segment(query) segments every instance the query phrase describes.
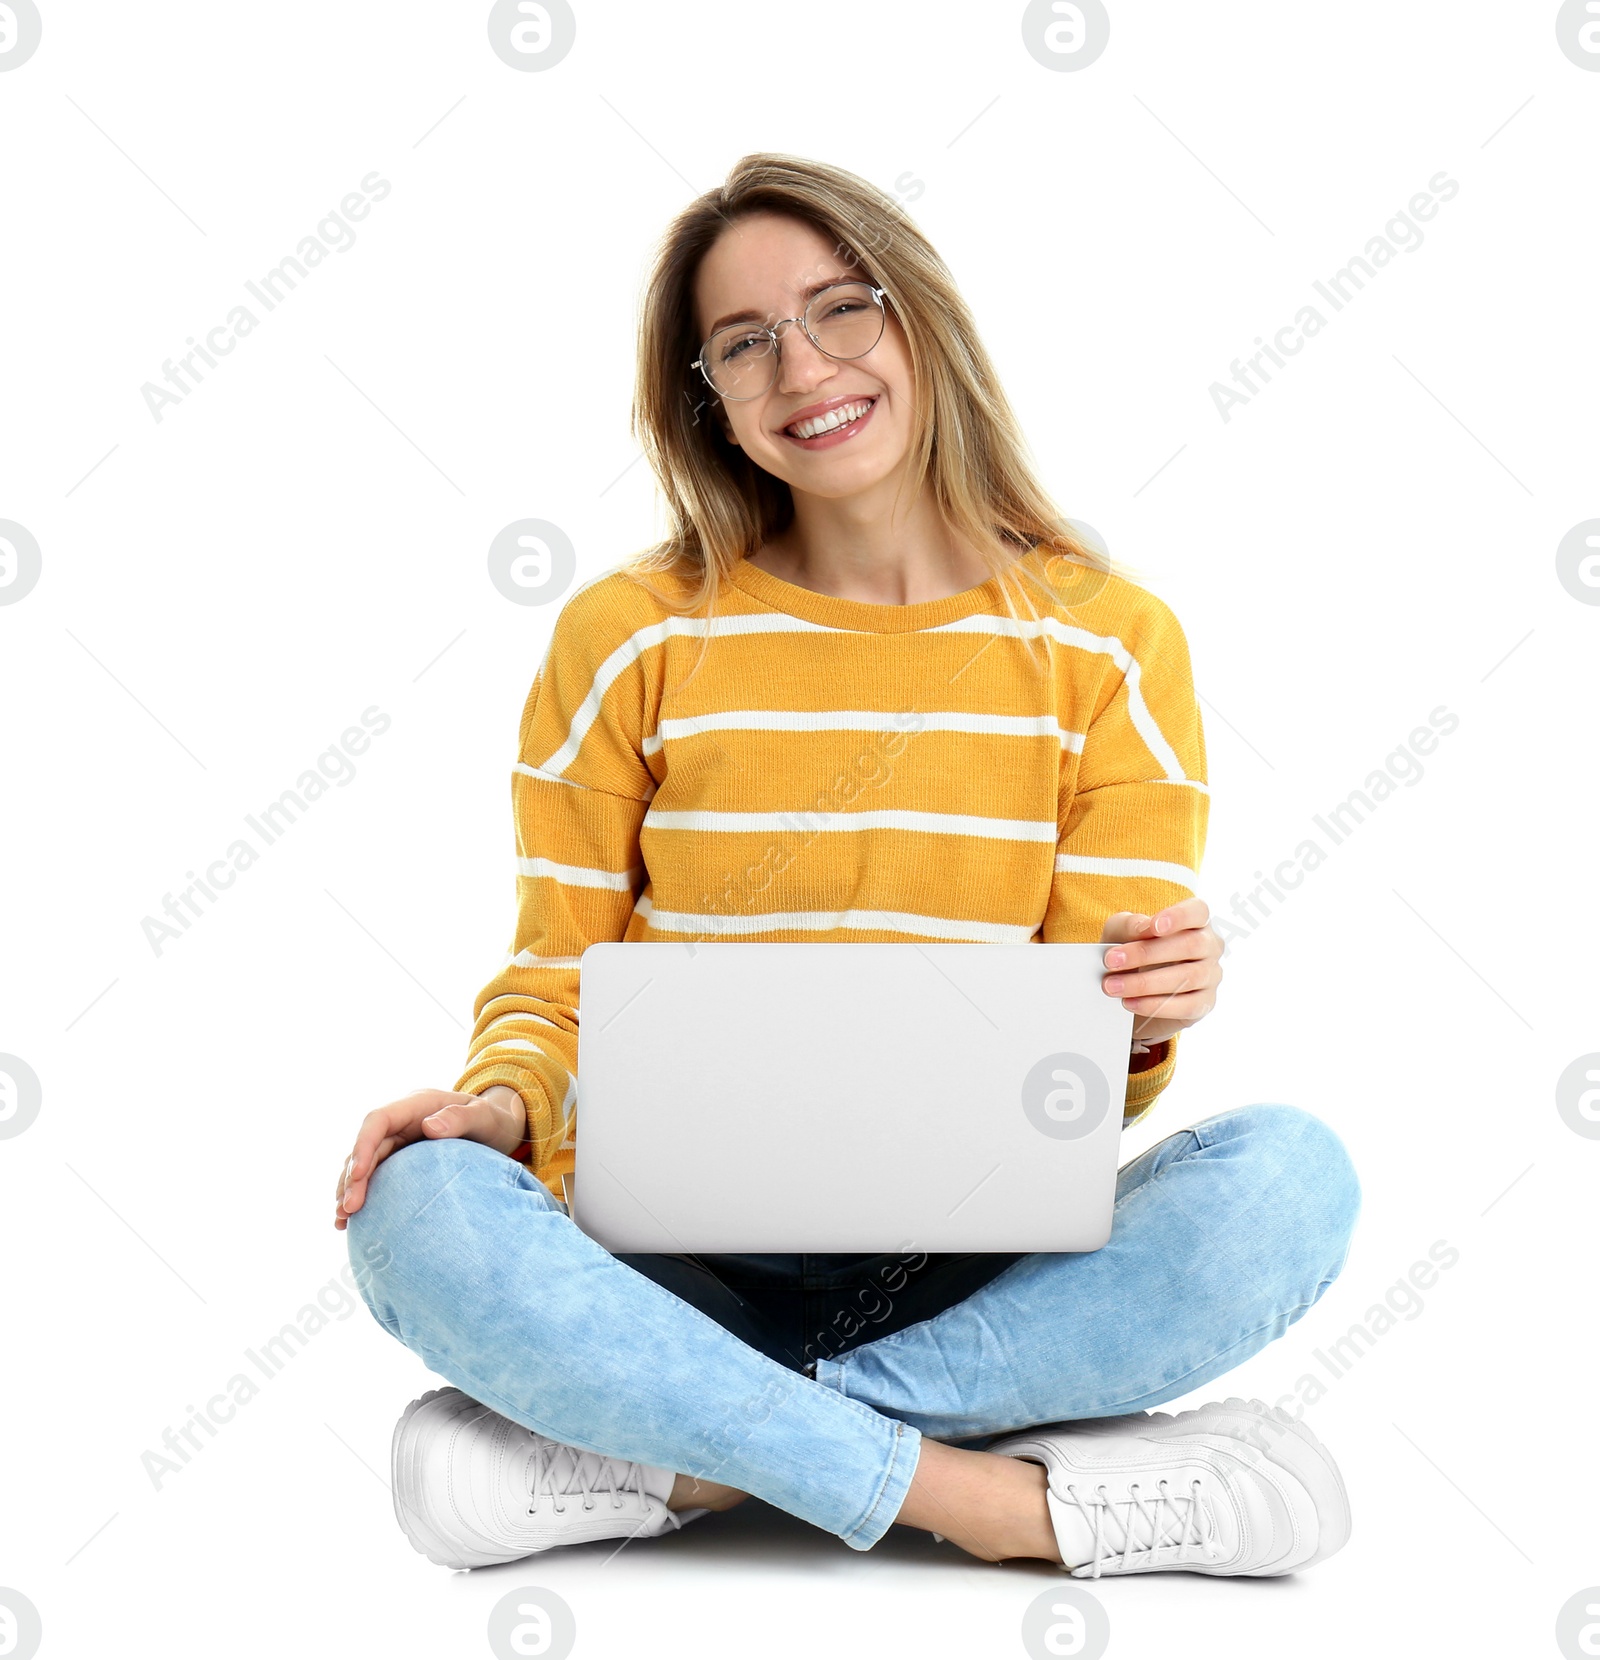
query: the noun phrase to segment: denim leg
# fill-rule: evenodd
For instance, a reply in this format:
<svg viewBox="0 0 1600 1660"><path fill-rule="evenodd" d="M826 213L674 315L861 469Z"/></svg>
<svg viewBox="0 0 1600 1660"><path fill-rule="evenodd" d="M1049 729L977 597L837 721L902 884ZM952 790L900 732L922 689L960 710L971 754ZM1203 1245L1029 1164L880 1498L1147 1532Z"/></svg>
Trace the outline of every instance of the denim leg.
<svg viewBox="0 0 1600 1660"><path fill-rule="evenodd" d="M900 1509L917 1462L920 1432L766 1358L688 1302L618 1260L577 1228L543 1184L510 1158L470 1140L414 1142L391 1155L374 1172L363 1207L350 1218L347 1243L364 1300L384 1328L467 1395L531 1430L596 1453L665 1467L752 1493L865 1551L880 1539Z"/></svg>
<svg viewBox="0 0 1600 1660"><path fill-rule="evenodd" d="M1112 1239L1097 1252L1029 1254L958 1304L922 1322L816 1365L817 1381L944 1441L1001 1433L1054 1421L1115 1415L1158 1405L1223 1375L1282 1333L1316 1301L1342 1268L1361 1199L1357 1177L1340 1140L1322 1121L1290 1105L1258 1104L1223 1113L1167 1138L1120 1171Z"/></svg>

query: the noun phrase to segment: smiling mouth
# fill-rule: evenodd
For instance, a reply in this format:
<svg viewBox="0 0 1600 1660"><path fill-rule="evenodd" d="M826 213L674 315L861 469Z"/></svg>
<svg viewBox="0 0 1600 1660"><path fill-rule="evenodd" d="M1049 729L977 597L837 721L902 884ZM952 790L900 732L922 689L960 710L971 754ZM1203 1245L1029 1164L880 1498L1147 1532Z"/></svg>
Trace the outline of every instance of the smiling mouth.
<svg viewBox="0 0 1600 1660"><path fill-rule="evenodd" d="M878 400L875 395L850 401L824 413L789 425L782 429L784 435L794 441L808 444L818 439L841 433L847 428L856 428L870 414Z"/></svg>

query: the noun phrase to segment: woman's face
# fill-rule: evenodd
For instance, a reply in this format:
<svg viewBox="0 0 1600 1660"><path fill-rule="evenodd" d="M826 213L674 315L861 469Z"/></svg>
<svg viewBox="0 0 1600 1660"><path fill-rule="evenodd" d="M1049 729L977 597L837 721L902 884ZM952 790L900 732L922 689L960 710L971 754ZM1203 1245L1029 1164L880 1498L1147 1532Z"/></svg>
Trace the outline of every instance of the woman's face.
<svg viewBox="0 0 1600 1660"><path fill-rule="evenodd" d="M879 342L863 357L838 361L818 350L797 322L783 328L776 376L769 390L746 400L712 399L725 433L759 466L798 490L833 499L858 494L894 474L907 455L912 437L913 377L905 333L890 309ZM730 321L773 323L802 315L813 291L830 282L867 280L866 272L844 263L827 237L806 222L764 212L738 221L723 232L701 261L693 292L700 340ZM825 434L803 439L793 425L857 403L868 405L861 415Z"/></svg>

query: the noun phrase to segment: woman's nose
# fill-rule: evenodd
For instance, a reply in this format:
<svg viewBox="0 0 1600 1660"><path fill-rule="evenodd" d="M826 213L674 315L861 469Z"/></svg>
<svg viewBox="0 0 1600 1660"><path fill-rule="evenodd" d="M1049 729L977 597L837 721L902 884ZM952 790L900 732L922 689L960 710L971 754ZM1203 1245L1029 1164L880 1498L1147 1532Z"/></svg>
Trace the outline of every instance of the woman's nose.
<svg viewBox="0 0 1600 1660"><path fill-rule="evenodd" d="M784 392L804 391L830 377L833 372L833 360L819 350L797 322L791 320L785 325L780 325L776 331L779 341L779 371L777 388Z"/></svg>

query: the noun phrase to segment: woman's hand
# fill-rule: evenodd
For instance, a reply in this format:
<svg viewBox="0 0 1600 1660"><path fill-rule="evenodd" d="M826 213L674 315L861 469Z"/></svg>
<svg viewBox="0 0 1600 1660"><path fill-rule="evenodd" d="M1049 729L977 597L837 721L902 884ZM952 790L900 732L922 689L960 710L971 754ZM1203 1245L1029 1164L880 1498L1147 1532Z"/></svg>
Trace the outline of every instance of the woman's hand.
<svg viewBox="0 0 1600 1660"><path fill-rule="evenodd" d="M1205 901L1192 897L1148 917L1135 913L1115 913L1106 920L1101 943L1110 946L1103 959L1108 972L1102 983L1106 994L1119 997L1135 1014L1133 1040L1147 1044L1159 1042L1196 1023L1212 1010L1223 971L1219 962L1224 943L1208 925L1209 909Z"/></svg>
<svg viewBox="0 0 1600 1660"><path fill-rule="evenodd" d="M403 1099L368 1113L362 1122L352 1152L341 1171L336 1190L335 1229L346 1229L348 1217L361 1208L372 1173L383 1160L400 1147L421 1139L461 1138L480 1142L510 1156L527 1136L526 1112L521 1097L506 1085L495 1085L479 1095L440 1090L420 1090Z"/></svg>

